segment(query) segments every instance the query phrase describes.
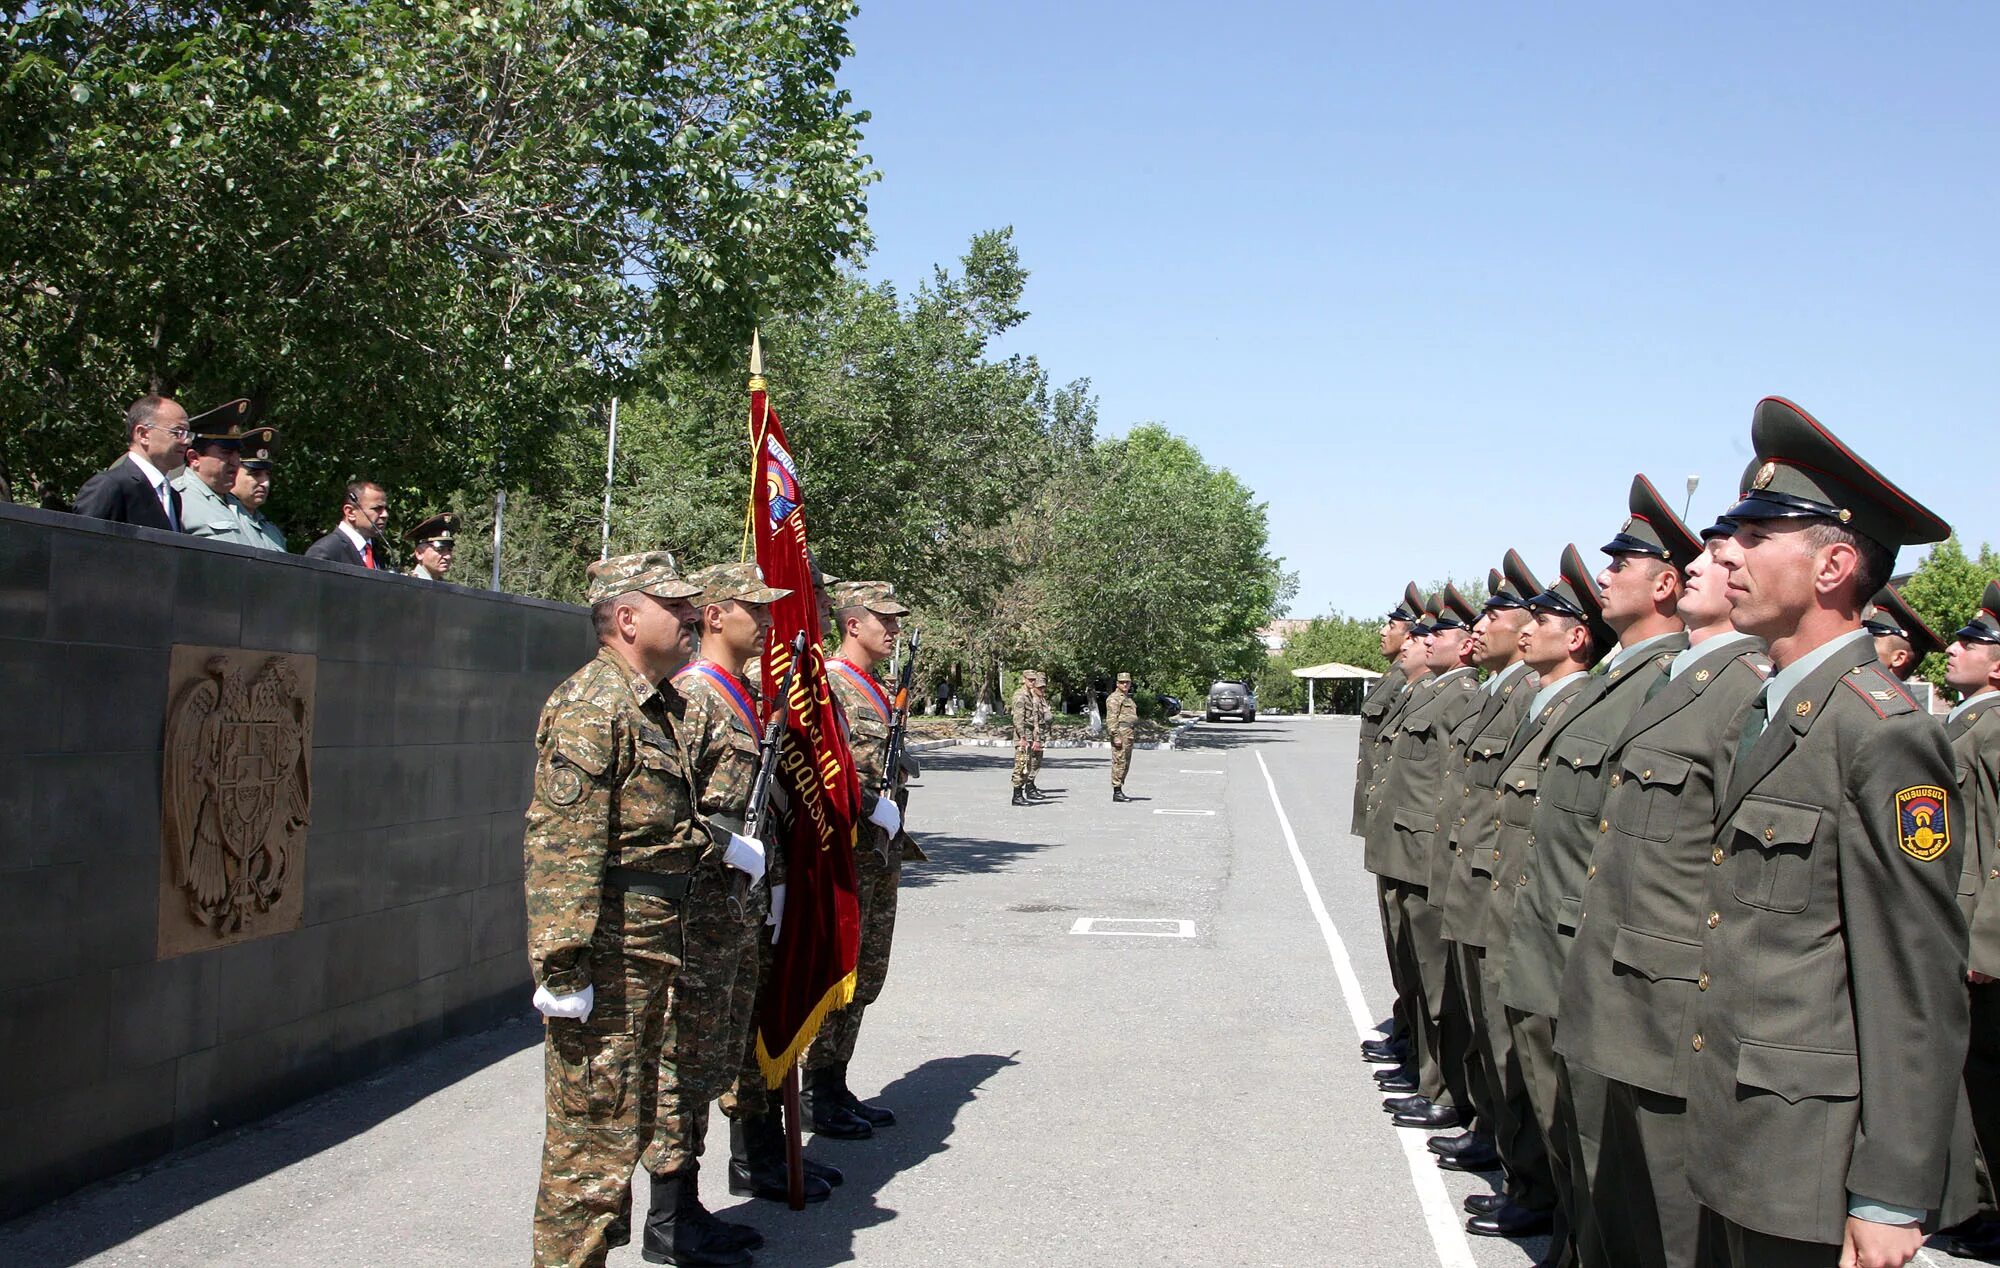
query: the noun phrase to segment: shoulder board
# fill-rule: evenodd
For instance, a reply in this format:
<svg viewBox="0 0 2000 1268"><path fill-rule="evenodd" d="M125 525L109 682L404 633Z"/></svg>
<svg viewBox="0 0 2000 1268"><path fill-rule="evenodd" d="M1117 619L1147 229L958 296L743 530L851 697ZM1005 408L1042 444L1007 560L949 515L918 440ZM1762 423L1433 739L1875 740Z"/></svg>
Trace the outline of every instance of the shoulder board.
<svg viewBox="0 0 2000 1268"><path fill-rule="evenodd" d="M1887 673L1878 664L1858 666L1839 680L1849 688L1881 718L1915 712L1917 706L1899 681Z"/></svg>

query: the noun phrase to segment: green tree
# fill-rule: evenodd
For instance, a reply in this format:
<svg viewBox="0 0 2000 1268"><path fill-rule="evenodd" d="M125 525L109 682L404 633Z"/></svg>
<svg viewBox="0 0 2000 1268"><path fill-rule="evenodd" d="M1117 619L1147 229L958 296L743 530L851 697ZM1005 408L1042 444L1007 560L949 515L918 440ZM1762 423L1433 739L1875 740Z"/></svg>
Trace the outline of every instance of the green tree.
<svg viewBox="0 0 2000 1268"><path fill-rule="evenodd" d="M1336 613L1313 619L1305 629L1294 635L1280 654L1272 658L1258 688L1260 706L1266 709L1304 710L1308 695L1305 682L1291 675L1294 669L1336 662L1379 672L1386 670L1388 661L1380 654L1381 621L1357 619ZM1342 691L1353 694L1353 688L1329 689L1329 684L1322 684L1311 693L1319 712L1332 712ZM1358 696L1348 704L1358 707Z"/></svg>
<svg viewBox="0 0 2000 1268"><path fill-rule="evenodd" d="M1934 546L1909 579L1898 589L1929 626L1947 641L1979 609L1986 584L2000 574L2000 556L1989 543L1981 544L1976 560L1969 557L1956 533ZM1935 652L1924 660L1919 671L1925 679L1944 689L1945 656Z"/></svg>
<svg viewBox="0 0 2000 1268"><path fill-rule="evenodd" d="M500 0L476 7L449 2L105 5L7 3L0 67L0 367L0 478L30 471L62 496L116 452L121 409L146 389L174 391L195 406L249 394L284 433L284 483L273 508L295 537L321 528L341 480L370 472L405 504L434 504L465 486L563 459L562 435L617 390L628 390L647 352L668 345L692 361L737 360L759 313L799 308L835 282L838 262L862 248L868 161L859 152L860 114L835 82L854 5L844 0L768 5L749 0Z"/></svg>

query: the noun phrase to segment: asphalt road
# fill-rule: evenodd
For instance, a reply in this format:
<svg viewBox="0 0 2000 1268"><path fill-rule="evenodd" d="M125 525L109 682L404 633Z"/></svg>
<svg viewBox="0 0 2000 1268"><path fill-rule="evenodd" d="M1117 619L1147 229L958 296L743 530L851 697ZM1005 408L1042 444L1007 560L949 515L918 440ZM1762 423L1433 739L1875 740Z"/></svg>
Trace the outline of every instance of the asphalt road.
<svg viewBox="0 0 2000 1268"><path fill-rule="evenodd" d="M1355 1044L1387 1011L1389 991L1370 882L1347 826L1356 726L1351 718L1194 726L1178 749L1137 753L1127 789L1142 800L1111 804L1104 750L1055 751L1042 772L1051 805L1010 807L1007 749L929 752L909 818L933 860L906 871L890 984L863 1032L852 1083L901 1117L872 1142L812 1141L809 1152L846 1168L849 1183L805 1214L727 1196L720 1179L727 1144L718 1112L703 1186L712 1207L767 1233L759 1265L811 1268L860 1260L896 1268L944 1264L1528 1266L1543 1245L1466 1237L1457 1204L1486 1180L1435 1170L1418 1134L1390 1125ZM525 1263L542 1121L539 1031L523 999L523 1021L451 1045L251 1128L0 1226L0 1263L12 1265L496 1265ZM613 1265L644 1262L627 1247Z"/></svg>

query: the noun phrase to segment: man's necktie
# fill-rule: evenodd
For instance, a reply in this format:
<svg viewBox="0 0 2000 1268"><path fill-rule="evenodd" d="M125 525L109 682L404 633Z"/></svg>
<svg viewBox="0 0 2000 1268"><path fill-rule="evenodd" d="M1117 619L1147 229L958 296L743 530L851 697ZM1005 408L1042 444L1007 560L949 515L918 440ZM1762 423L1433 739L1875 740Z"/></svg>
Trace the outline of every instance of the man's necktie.
<svg viewBox="0 0 2000 1268"><path fill-rule="evenodd" d="M362 553L365 566L371 570L377 567L372 547L372 543L364 543Z"/></svg>
<svg viewBox="0 0 2000 1268"><path fill-rule="evenodd" d="M182 526L175 511L171 484L163 482L156 488L164 512L171 529L177 532L182 531Z"/></svg>
<svg viewBox="0 0 2000 1268"><path fill-rule="evenodd" d="M1744 726L1739 741L1736 758L1739 765L1744 759L1768 725L1768 704L1767 693L1760 692L1754 698L1745 718Z"/></svg>

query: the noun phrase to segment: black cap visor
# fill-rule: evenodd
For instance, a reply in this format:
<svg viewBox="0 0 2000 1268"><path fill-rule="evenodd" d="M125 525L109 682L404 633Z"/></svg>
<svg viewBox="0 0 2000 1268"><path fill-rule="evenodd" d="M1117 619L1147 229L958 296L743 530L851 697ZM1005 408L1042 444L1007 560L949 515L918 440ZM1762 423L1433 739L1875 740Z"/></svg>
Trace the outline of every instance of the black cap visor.
<svg viewBox="0 0 2000 1268"><path fill-rule="evenodd" d="M1955 632L1954 639L1958 641L1992 644L2000 644L2000 628L1992 627L1974 621Z"/></svg>
<svg viewBox="0 0 2000 1268"><path fill-rule="evenodd" d="M1668 551L1664 548L1627 533L1619 532L1611 542L1600 548L1601 552L1609 556L1640 555L1670 562L1671 557Z"/></svg>
<svg viewBox="0 0 2000 1268"><path fill-rule="evenodd" d="M1816 518L1842 522L1842 510L1829 504L1793 495L1764 490L1756 490L1747 494L1734 506L1724 512L1723 518L1731 521Z"/></svg>

